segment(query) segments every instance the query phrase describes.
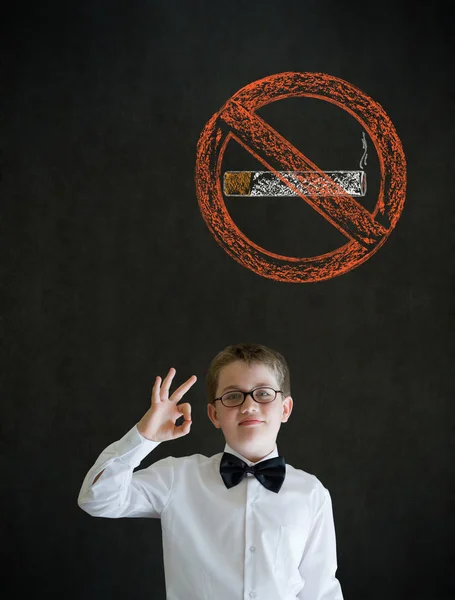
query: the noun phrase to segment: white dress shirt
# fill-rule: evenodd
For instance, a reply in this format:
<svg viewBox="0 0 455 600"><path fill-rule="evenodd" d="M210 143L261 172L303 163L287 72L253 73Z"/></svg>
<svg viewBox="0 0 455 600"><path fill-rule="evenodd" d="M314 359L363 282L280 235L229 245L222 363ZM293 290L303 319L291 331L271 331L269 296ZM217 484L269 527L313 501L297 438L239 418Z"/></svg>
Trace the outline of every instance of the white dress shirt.
<svg viewBox="0 0 455 600"><path fill-rule="evenodd" d="M93 516L113 518L126 517L161 518L164 568L167 600L296 600L343 600L341 586L335 575L337 568L336 543L330 493L315 476L286 464L286 477L278 494L268 490L250 472L237 486L227 489L219 472L222 452L209 457L199 454L177 458L169 456L133 473L133 469L160 443L143 438L135 425L128 433L105 449L85 477L78 498L78 506ZM239 457L249 465L254 464L225 444L225 450ZM279 456L276 445L274 450L262 460ZM94 479L104 469L102 476L93 484Z"/></svg>

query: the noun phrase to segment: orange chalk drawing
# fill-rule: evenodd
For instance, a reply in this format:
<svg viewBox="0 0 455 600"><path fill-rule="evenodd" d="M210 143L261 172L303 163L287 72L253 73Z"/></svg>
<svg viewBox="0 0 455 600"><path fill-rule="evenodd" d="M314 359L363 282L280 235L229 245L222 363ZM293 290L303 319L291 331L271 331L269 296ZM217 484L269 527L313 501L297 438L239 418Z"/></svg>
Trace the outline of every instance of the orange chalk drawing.
<svg viewBox="0 0 455 600"><path fill-rule="evenodd" d="M344 274L368 260L384 243L396 225L404 207L406 184L406 161L400 140L392 123L381 106L358 88L343 80L323 73L307 73L287 72L266 77L251 83L235 93L207 123L198 140L195 180L199 206L205 222L217 241L232 258L261 276L288 283L316 282ZM236 141L265 166L268 171L290 189L292 195L299 196L349 239L344 246L323 255L299 258L283 256L270 252L251 241L233 222L225 206L221 181L221 167L224 154L229 140ZM356 118L370 137L378 155L381 179L378 197L373 212L369 212L328 173L323 171L254 112L263 106L288 97L311 97L333 103ZM308 190L308 172L313 172L325 194L309 195ZM249 180L236 179L243 193L248 190ZM387 225L382 225L376 218L378 214ZM272 163L279 165L280 171L273 168ZM292 172L292 177L286 176L286 172Z"/></svg>

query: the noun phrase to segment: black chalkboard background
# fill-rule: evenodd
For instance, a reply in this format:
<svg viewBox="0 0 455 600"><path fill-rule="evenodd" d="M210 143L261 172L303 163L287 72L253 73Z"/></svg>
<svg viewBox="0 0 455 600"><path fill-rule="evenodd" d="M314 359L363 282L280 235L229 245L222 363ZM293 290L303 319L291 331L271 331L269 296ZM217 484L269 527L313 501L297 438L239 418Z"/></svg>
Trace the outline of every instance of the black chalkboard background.
<svg viewBox="0 0 455 600"><path fill-rule="evenodd" d="M207 418L204 379L209 360L225 345L242 341L262 342L284 353L291 368L294 411L278 436L278 447L289 463L317 475L332 494L337 537L339 576L346 600L449 600L455 597L450 549L453 514L449 434L453 431L450 407L454 393L454 315L453 70L449 53L450 2L405 3L157 1L92 1L14 3L2 21L1 233L3 358L2 362L3 512L2 560L17 599L33 594L47 599L165 599L160 521L92 519L75 503L84 476L103 448L126 433L147 409L152 381L174 365L179 383L194 373L200 378L187 398L194 410L191 435L159 446L141 466L169 455L213 454L224 449L224 439ZM400 221L383 247L364 264L342 276L318 283L286 284L264 278L236 263L216 242L199 212L194 179L197 140L207 120L240 88L259 78L285 71L324 72L354 84L382 105L402 140L408 171L406 202ZM264 109L263 118L326 169L356 169L362 154L361 127L336 106L295 98ZM229 205L237 222L252 238L280 253L306 257L324 253L346 242L339 233L304 203L289 199L261 205ZM374 205L378 160L370 143L370 191L365 201ZM235 151L225 159L236 164Z"/></svg>

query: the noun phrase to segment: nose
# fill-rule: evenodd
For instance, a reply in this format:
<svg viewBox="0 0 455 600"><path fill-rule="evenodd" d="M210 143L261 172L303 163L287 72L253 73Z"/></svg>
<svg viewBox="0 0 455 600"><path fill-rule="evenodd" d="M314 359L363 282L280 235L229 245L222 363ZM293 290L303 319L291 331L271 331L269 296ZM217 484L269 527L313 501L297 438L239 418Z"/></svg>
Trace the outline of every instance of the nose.
<svg viewBox="0 0 455 600"><path fill-rule="evenodd" d="M256 411L257 409L257 403L254 399L252 395L252 392L247 392L245 395L245 399L241 407L243 411L247 410L251 410L253 407Z"/></svg>

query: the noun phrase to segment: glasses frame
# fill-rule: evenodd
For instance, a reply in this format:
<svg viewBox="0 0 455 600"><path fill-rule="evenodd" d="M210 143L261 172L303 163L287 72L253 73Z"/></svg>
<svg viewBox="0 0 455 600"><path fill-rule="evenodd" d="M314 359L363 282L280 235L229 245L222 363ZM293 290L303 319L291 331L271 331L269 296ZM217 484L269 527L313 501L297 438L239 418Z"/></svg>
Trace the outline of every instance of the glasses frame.
<svg viewBox="0 0 455 600"><path fill-rule="evenodd" d="M278 393L285 393L281 390L276 390L269 386L265 386L261 385L249 391L237 390L233 390L226 392L219 397L214 399L213 402L220 400L226 408L235 408L242 405L245 401L247 396L250 395L256 403L261 404L267 404L273 402L276 398ZM267 389L275 391L275 397L271 400L267 402L259 402L254 398L253 393L259 389ZM243 400L239 404L232 406L228 406L223 402L222 397L228 394L233 392L238 392L243 394Z"/></svg>

